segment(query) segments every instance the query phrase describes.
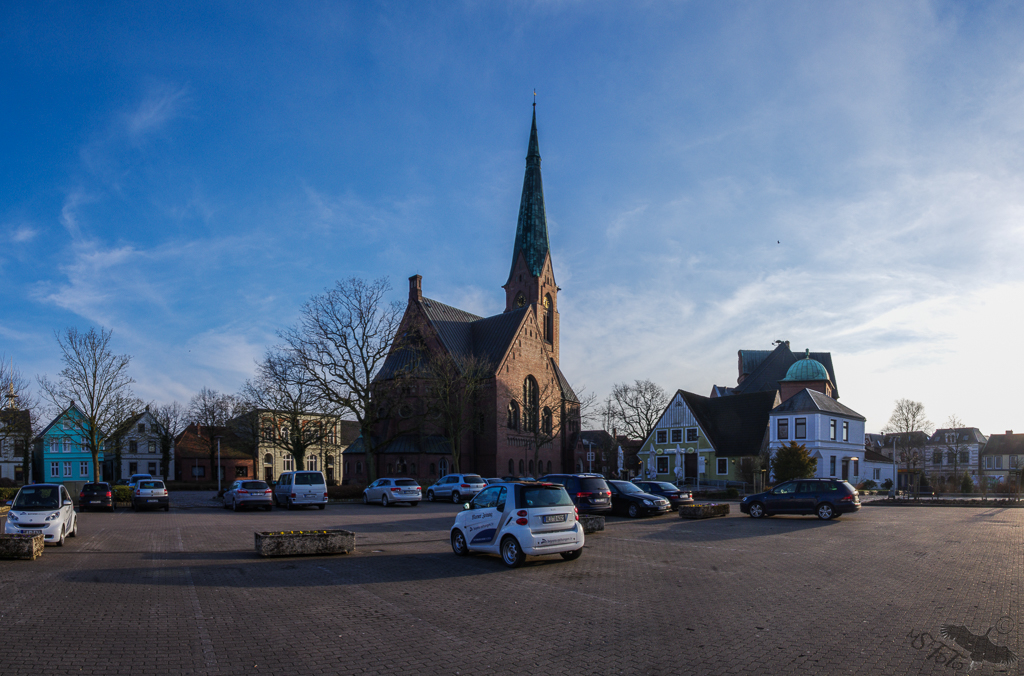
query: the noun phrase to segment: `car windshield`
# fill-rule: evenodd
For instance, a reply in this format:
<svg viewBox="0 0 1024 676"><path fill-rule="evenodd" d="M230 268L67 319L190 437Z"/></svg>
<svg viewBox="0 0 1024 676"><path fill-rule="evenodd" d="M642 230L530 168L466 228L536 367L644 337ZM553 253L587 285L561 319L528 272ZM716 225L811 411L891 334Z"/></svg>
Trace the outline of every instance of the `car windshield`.
<svg viewBox="0 0 1024 676"><path fill-rule="evenodd" d="M485 483L482 477L475 475L465 475L464 479L466 483L474 484L478 484Z"/></svg>
<svg viewBox="0 0 1024 676"><path fill-rule="evenodd" d="M264 490L270 488L265 482L261 481L248 481L243 483L242 481L241 488L247 490Z"/></svg>
<svg viewBox="0 0 1024 676"><path fill-rule="evenodd" d="M13 510L36 511L50 510L59 508L59 488L56 486L37 486L33 487L25 487L20 490L12 507Z"/></svg>
<svg viewBox="0 0 1024 676"><path fill-rule="evenodd" d="M309 473L301 473L295 475L294 484L297 485L324 485L324 477L318 472L311 472Z"/></svg>
<svg viewBox="0 0 1024 676"><path fill-rule="evenodd" d="M580 478L580 487L581 491L592 491L590 492L599 491L604 492L609 490L607 484L604 479L596 478Z"/></svg>
<svg viewBox="0 0 1024 676"><path fill-rule="evenodd" d="M526 507L570 506L573 504L571 500L563 487L556 485L548 486L524 487L522 495Z"/></svg>
<svg viewBox="0 0 1024 676"><path fill-rule="evenodd" d="M625 481L617 481L613 484L623 493L642 493L643 491L637 486L631 482Z"/></svg>
<svg viewBox="0 0 1024 676"><path fill-rule="evenodd" d="M155 481L141 480L138 487L140 489L164 489L163 481Z"/></svg>
<svg viewBox="0 0 1024 676"><path fill-rule="evenodd" d="M395 486L416 486L418 485L416 481L411 479L399 479L395 481Z"/></svg>

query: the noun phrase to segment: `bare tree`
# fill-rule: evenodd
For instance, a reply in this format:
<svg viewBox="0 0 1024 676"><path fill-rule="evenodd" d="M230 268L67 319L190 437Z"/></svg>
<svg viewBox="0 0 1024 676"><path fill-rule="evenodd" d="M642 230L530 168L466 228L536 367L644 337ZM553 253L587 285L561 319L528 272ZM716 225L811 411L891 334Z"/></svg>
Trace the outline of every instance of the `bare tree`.
<svg viewBox="0 0 1024 676"><path fill-rule="evenodd" d="M927 439L933 428L932 424L926 417L923 404L905 398L897 401L889 420L882 432L886 434L894 435L894 449L897 461L905 465L908 475L908 482L911 473L923 459L924 450L923 441Z"/></svg>
<svg viewBox="0 0 1024 676"><path fill-rule="evenodd" d="M377 477L377 455L386 442L374 436L383 421L388 420L399 399L396 380L374 382L390 352L403 316L403 306L396 302L388 303L385 299L392 285L383 277L370 282L356 278L350 278L313 297L303 306L299 323L281 334L286 347L310 385L315 388L321 398L358 422L365 450L368 476L371 481Z"/></svg>
<svg viewBox="0 0 1024 676"><path fill-rule="evenodd" d="M131 357L127 355L114 355L110 348L112 331L92 328L86 333L81 333L73 326L55 335L62 354L61 359L64 365L55 383L42 376L37 381L45 399L55 410L62 411L74 403L83 416L67 416L73 430L79 434L92 456L94 481L100 481L99 453L102 447L105 430L114 431L134 412L142 409L144 403L132 393L131 385L135 382L128 374Z"/></svg>
<svg viewBox="0 0 1024 676"><path fill-rule="evenodd" d="M0 456L12 460L20 454L22 463L24 482L29 482L31 462L31 442L37 422L36 410L38 405L29 388L29 381L12 362L0 354L0 402L4 402L0 408Z"/></svg>
<svg viewBox="0 0 1024 676"><path fill-rule="evenodd" d="M945 426L951 431L946 433L945 446L947 457L953 466L953 482L955 490L959 490L960 476L959 472L960 462L960 456L966 447L966 443L962 440L962 431L964 427L963 421L955 413L950 415L946 422Z"/></svg>
<svg viewBox="0 0 1024 676"><path fill-rule="evenodd" d="M493 375L486 364L474 356L456 357L440 351L430 354L425 360L424 375L429 381L424 400L426 417L440 426L451 447L452 459L451 471L457 473L461 471L460 467L463 437L474 427L473 414L477 397L484 384Z"/></svg>
<svg viewBox="0 0 1024 676"><path fill-rule="evenodd" d="M174 441L184 430L188 423L188 411L179 402L175 401L170 403L158 406L153 409L153 413L159 425L159 432L161 448L161 460L162 476L169 480L174 479L170 473L170 457Z"/></svg>
<svg viewBox="0 0 1024 676"><path fill-rule="evenodd" d="M668 396L663 388L652 381L638 379L633 384L619 383L614 386L606 408L606 416L620 433L634 439L646 439L663 413L668 401Z"/></svg>
<svg viewBox="0 0 1024 676"><path fill-rule="evenodd" d="M258 364L255 377L244 384L240 397L259 414L260 433L263 441L290 454L294 458L296 468L303 469L307 450L316 447L333 434L338 418L338 405L321 396L321 390L308 378L290 352L270 350Z"/></svg>
<svg viewBox="0 0 1024 676"><path fill-rule="evenodd" d="M216 473L219 478L221 469L216 465L217 444L215 436L218 428L223 428L232 417L239 403L234 395L219 392L204 386L201 390L190 399L187 414L191 421L197 424L197 437L207 450L211 469L217 466ZM201 427L207 427L208 434L202 434Z"/></svg>

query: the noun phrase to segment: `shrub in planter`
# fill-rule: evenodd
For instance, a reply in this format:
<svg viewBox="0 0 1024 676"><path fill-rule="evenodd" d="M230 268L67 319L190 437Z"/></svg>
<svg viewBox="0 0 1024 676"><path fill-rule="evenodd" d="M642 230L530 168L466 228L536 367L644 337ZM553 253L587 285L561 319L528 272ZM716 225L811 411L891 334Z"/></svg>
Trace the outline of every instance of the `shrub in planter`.
<svg viewBox="0 0 1024 676"><path fill-rule="evenodd" d="M112 488L113 498L115 502L131 502L132 498L131 488L127 486L116 486Z"/></svg>

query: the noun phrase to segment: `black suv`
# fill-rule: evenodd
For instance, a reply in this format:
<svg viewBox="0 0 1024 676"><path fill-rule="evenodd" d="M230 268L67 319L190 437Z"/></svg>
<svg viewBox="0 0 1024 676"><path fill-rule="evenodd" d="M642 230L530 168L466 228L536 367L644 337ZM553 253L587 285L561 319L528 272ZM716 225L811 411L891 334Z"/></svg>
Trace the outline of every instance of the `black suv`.
<svg viewBox="0 0 1024 676"><path fill-rule="evenodd" d="M834 518L844 513L856 512L861 506L858 491L846 481L838 479L817 479L812 478L793 480L781 483L770 490L743 498L740 507L741 512L756 518L778 514L816 514L822 521Z"/></svg>
<svg viewBox="0 0 1024 676"><path fill-rule="evenodd" d="M551 474L541 477L540 481L559 484L563 486L580 513L586 513L605 512L611 510L611 491L605 479L599 474Z"/></svg>

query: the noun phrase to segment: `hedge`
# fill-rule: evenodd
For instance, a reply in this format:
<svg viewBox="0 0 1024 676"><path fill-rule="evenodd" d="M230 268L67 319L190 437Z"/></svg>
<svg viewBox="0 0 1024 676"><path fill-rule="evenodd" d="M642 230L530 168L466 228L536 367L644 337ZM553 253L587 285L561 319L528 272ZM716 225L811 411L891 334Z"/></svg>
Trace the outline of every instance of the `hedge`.
<svg viewBox="0 0 1024 676"><path fill-rule="evenodd" d="M14 499L20 487L0 487L0 502L4 502Z"/></svg>
<svg viewBox="0 0 1024 676"><path fill-rule="evenodd" d="M131 502L132 496L131 488L128 486L114 486L112 489L113 497L115 502Z"/></svg>

